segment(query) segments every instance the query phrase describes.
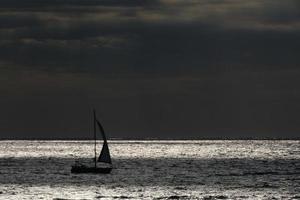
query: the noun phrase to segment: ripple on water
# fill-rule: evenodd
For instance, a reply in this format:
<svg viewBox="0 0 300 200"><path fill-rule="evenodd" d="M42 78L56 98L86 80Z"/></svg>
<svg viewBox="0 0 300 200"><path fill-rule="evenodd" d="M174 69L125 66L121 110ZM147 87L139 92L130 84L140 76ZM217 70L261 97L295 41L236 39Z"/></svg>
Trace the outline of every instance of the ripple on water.
<svg viewBox="0 0 300 200"><path fill-rule="evenodd" d="M285 199L299 198L297 191L300 191L300 181L298 177L300 173L300 158L298 152L300 148L300 143L296 141L157 141L124 141L110 142L110 148L113 158L114 168L111 174L105 175L78 175L70 174L70 168L76 158L90 163L93 153L93 146L91 141L56 141L52 142L42 141L0 141L0 182L1 188L0 199L31 199L38 196L45 199L122 199L224 199L270 198L274 197Z"/></svg>

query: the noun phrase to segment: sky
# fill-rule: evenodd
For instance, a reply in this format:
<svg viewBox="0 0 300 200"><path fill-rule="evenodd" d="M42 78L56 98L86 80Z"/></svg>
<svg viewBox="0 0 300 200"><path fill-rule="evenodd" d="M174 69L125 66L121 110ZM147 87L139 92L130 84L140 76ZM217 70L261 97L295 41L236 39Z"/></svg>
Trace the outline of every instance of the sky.
<svg viewBox="0 0 300 200"><path fill-rule="evenodd" d="M17 139L69 139L92 138L92 109L95 108L109 138L142 139L154 138L165 139L247 138L300 138L300 2L296 0L111 0L0 0L0 138Z"/></svg>

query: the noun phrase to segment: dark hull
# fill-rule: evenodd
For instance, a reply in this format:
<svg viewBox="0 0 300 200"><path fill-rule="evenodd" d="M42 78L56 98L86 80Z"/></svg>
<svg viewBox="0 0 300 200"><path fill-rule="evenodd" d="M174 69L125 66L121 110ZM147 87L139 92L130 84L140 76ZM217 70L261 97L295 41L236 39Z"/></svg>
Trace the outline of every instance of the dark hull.
<svg viewBox="0 0 300 200"><path fill-rule="evenodd" d="M98 168L93 167L81 166L72 166L71 171L71 173L87 173L102 174L106 174L110 173L112 169L111 167L104 168L96 167Z"/></svg>

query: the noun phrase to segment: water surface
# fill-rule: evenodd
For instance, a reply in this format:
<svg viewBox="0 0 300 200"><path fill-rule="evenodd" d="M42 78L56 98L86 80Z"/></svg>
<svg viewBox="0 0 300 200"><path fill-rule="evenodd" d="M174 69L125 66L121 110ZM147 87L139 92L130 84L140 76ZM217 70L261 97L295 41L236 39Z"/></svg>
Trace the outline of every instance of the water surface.
<svg viewBox="0 0 300 200"><path fill-rule="evenodd" d="M80 160L86 162L92 162L93 152L93 141L0 141L0 199L144 199L300 199L300 141L240 141L206 140L204 141L108 141L113 160L114 168L111 174L104 175L82 174L78 175L70 173L70 169L75 160Z"/></svg>

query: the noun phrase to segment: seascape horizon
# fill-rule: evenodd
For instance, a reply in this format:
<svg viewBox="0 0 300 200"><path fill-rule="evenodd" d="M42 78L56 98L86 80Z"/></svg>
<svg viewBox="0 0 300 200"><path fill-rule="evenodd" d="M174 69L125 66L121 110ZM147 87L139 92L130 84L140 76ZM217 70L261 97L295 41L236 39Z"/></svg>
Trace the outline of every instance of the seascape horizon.
<svg viewBox="0 0 300 200"><path fill-rule="evenodd" d="M0 200L222 200L300 200L300 0L70 0L0 0Z"/></svg>
<svg viewBox="0 0 300 200"><path fill-rule="evenodd" d="M59 140L48 141L8 140L0 142L0 172L1 176L0 185L0 199L125 199L237 199L294 199L299 198L298 193L300 186L300 170L299 157L300 141L277 141L255 140L251 141L239 140L156 140L137 140L125 141L108 140L114 166L111 174L101 175L75 175L70 173L70 169L75 160L79 160L92 163L93 151L93 141L65 141ZM96 144L101 145L102 141Z"/></svg>

